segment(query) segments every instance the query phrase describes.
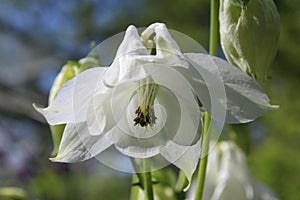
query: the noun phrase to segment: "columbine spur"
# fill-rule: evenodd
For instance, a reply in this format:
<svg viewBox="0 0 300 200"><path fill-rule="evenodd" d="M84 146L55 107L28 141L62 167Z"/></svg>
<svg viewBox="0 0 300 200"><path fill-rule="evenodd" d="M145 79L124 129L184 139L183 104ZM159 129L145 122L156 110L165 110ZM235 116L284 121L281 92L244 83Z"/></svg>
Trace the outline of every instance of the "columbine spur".
<svg viewBox="0 0 300 200"><path fill-rule="evenodd" d="M214 103L225 110L225 123L242 123L250 121L275 108L269 104L269 99L256 82L240 70L219 58L200 53L183 53L176 42L171 36L165 25L161 23L155 23L146 28L140 37L136 28L132 25L128 27L123 40L119 46L113 62L109 67L96 67L82 72L66 83L59 91L53 102L47 108L35 107L46 119L50 125L66 124L57 156L50 160L58 162L79 162L96 156L112 145L123 154L136 158L149 158L159 154L168 161L183 170L190 180L199 160L200 152L202 121L200 105L210 113L213 112ZM218 95L210 97L212 88L217 95L220 88L213 85L207 85L208 78L213 83L221 79L226 96Z"/></svg>

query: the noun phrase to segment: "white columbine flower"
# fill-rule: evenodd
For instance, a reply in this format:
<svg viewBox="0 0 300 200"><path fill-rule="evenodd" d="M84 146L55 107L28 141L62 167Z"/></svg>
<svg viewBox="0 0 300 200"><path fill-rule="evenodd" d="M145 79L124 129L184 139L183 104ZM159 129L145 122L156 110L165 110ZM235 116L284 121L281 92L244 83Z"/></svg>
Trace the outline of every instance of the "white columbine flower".
<svg viewBox="0 0 300 200"><path fill-rule="evenodd" d="M238 148L236 144L232 142L223 141L216 145L214 150L209 154L208 161L206 179L204 189L203 200L230 200L234 199L243 200L279 200L276 196L272 191L262 184L253 179L247 167L246 157L242 150ZM191 188L188 194L187 200L191 200L194 199L195 189L196 184L193 183Z"/></svg>
<svg viewBox="0 0 300 200"><path fill-rule="evenodd" d="M135 26L129 26L115 56L113 63L108 67L97 67L84 71L68 82L62 87L51 105L47 108L35 107L46 119L50 125L66 124L57 156L50 160L58 162L79 162L96 156L113 145L118 150L125 155L136 158L148 158L159 155L185 172L189 180L196 168L199 159L202 122L200 104L210 113L218 113L219 110L214 110L214 105L225 111L224 117L226 123L241 123L251 121L275 108L269 104L269 100L258 84L243 72L219 58L200 53L183 53L176 42L171 36L165 25L160 23L155 23L148 27L140 36ZM218 95L223 91L214 84L208 85L207 80L211 83L222 82L225 95ZM216 115L212 114L213 120L220 121Z"/></svg>

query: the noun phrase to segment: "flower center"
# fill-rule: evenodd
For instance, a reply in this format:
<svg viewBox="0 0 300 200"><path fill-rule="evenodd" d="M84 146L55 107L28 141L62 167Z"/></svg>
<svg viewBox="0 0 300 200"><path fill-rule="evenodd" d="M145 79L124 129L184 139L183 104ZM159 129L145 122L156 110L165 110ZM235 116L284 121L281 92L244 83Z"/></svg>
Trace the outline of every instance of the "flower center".
<svg viewBox="0 0 300 200"><path fill-rule="evenodd" d="M140 86L137 90L138 101L138 105L139 105L135 113L137 116L133 121L135 122L133 126L139 125L142 127L146 127L149 125L152 127L154 125L157 118L155 115L154 108L154 102L157 92L159 86L153 82L151 76L140 81L139 82Z"/></svg>

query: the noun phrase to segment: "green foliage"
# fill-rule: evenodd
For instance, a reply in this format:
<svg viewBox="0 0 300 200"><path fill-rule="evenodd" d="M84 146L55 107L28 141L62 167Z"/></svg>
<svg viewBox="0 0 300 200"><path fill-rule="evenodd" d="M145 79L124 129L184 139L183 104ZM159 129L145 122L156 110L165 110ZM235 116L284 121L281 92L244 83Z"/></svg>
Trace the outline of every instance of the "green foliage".
<svg viewBox="0 0 300 200"><path fill-rule="evenodd" d="M128 177L115 177L114 175L108 176L92 175L94 176L79 174L81 173L56 173L52 170L48 170L44 169L46 170L41 171L37 177L31 181L28 187L29 194L31 198L30 199L57 200L79 200L83 199L88 200L93 200L98 199L100 200L129 199L129 181Z"/></svg>
<svg viewBox="0 0 300 200"><path fill-rule="evenodd" d="M250 158L250 165L252 170L254 174L259 180L263 182L275 191L281 199L289 200L293 200L299 198L299 185L300 163L299 155L295 154L295 150L297 150L297 148L286 145L286 141L280 141L275 138L270 138L265 141L263 145L253 151Z"/></svg>
<svg viewBox="0 0 300 200"><path fill-rule="evenodd" d="M280 104L280 108L275 112L271 113L263 118L266 137L262 142L253 147L249 158L250 166L254 175L273 189L279 195L281 199L292 200L299 198L300 159L298 153L300 150L300 129L299 122L300 94L295 91L295 86L300 84L300 81L294 77L290 76L275 74L269 86L271 99L276 103Z"/></svg>

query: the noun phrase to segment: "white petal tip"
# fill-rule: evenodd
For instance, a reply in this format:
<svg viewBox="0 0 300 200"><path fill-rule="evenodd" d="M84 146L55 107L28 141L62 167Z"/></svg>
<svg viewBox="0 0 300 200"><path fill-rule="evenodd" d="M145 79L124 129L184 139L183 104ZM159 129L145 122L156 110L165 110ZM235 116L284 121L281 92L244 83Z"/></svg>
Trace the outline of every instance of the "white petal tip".
<svg viewBox="0 0 300 200"><path fill-rule="evenodd" d="M57 156L55 157L50 157L49 160L53 162L65 163L69 163L68 162L61 159L61 158Z"/></svg>
<svg viewBox="0 0 300 200"><path fill-rule="evenodd" d="M262 105L262 108L267 111L274 111L278 109L279 107L279 105L274 105L268 104L266 105Z"/></svg>
<svg viewBox="0 0 300 200"><path fill-rule="evenodd" d="M183 192L187 192L191 185L191 181L189 181L189 183L183 190Z"/></svg>
<svg viewBox="0 0 300 200"><path fill-rule="evenodd" d="M53 162L57 162L56 157L50 157L49 160Z"/></svg>
<svg viewBox="0 0 300 200"><path fill-rule="evenodd" d="M42 112L44 108L41 106L35 103L32 104L32 105L36 111L37 110L38 112Z"/></svg>
<svg viewBox="0 0 300 200"><path fill-rule="evenodd" d="M271 105L269 106L270 110L275 110L279 108L281 106L277 105Z"/></svg>
<svg viewBox="0 0 300 200"><path fill-rule="evenodd" d="M136 31L136 27L134 25L130 25L130 27L129 25L126 31L126 32L130 32L129 33L134 31L135 33Z"/></svg>
<svg viewBox="0 0 300 200"><path fill-rule="evenodd" d="M64 159L65 156L59 153L53 157L50 157L49 160L53 162L68 163L69 161Z"/></svg>

